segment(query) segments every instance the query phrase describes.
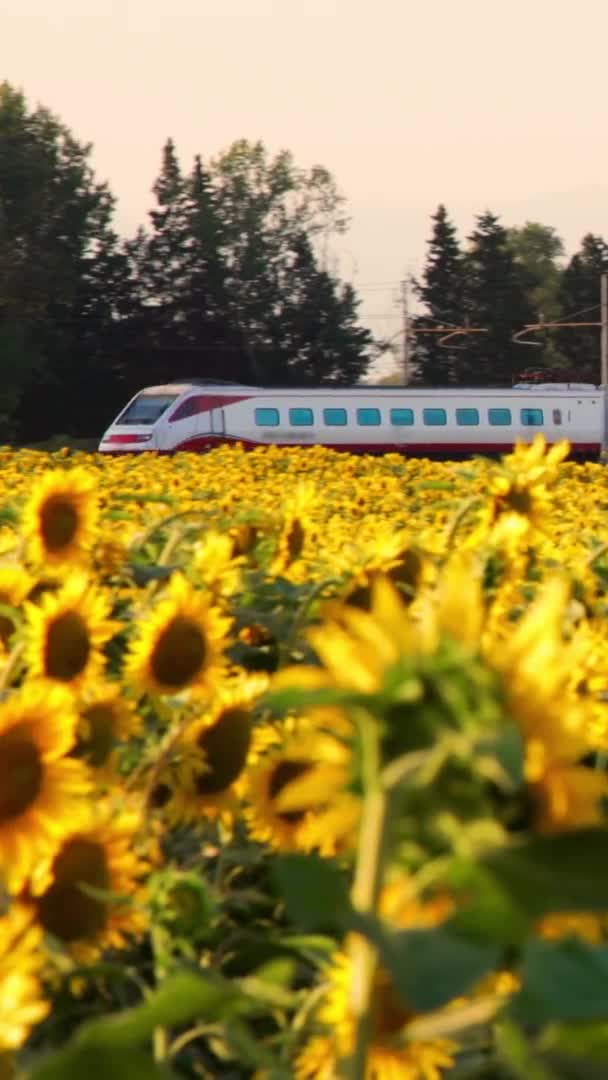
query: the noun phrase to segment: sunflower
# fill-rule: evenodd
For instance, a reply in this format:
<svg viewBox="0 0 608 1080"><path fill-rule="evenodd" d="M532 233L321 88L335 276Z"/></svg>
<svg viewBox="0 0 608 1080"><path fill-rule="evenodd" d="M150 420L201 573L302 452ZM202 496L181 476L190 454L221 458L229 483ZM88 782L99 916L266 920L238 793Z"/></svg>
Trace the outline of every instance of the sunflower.
<svg viewBox="0 0 608 1080"><path fill-rule="evenodd" d="M332 854L343 846L351 836L358 820L359 801L347 791L350 778L350 750L343 742L328 733L312 730L302 725L282 743L270 749L247 774L247 797L249 805L245 813L250 834L255 839L282 850L322 850L324 854Z"/></svg>
<svg viewBox="0 0 608 1080"><path fill-rule="evenodd" d="M233 539L230 535L213 530L209 530L200 542L195 545L193 553L192 568L193 572L209 590L215 598L226 598L235 594L240 589L242 574L242 567L245 562L245 558L235 556Z"/></svg>
<svg viewBox="0 0 608 1080"><path fill-rule="evenodd" d="M45 472L35 484L23 512L22 531L28 543L29 554L34 562L57 566L70 566L85 559L95 537L98 513L98 503L95 478L82 466L71 470L59 469Z"/></svg>
<svg viewBox="0 0 608 1080"><path fill-rule="evenodd" d="M518 444L512 453L503 457L501 464L491 470L488 477L489 500L483 507L476 525L466 542L468 546L475 545L487 539L498 545L512 546L531 530L547 531L551 516L551 486L558 476L559 467L570 451L570 444L564 440L548 448L543 434L537 434L531 444Z"/></svg>
<svg viewBox="0 0 608 1080"><path fill-rule="evenodd" d="M484 649L489 661L502 677L507 708L521 732L525 750L525 775L531 802L533 825L537 830L546 832L601 822L601 801L608 793L608 780L604 773L590 770L579 763L591 749L590 722L592 703L574 692L572 674L579 667L582 652L586 647L586 637L574 637L568 642L564 641L562 627L569 597L569 584L565 579L555 578L547 583L519 623L509 634L496 640L484 639Z"/></svg>
<svg viewBox="0 0 608 1080"><path fill-rule="evenodd" d="M429 1041L410 1040L399 1044L399 1038L407 1035L407 1025L417 1018L417 1014L398 995L388 972L379 966L375 973L371 995L371 1029L366 1066L366 1080L438 1080L453 1063L454 1044L444 1039ZM338 1062L353 1055L355 1035L355 1021L350 1002L354 976L353 962L348 951L339 951L334 957L327 973L327 991L317 1013L317 1020L328 1033L315 1035L299 1054L295 1063L295 1077L299 1080L317 1080L318 1076L329 1079L337 1075ZM399 879L382 893L379 905L380 914L396 928L419 928L436 926L444 920L451 907L449 900L441 896L427 904L420 903L413 896L407 880ZM346 950L352 942L352 936L345 943Z"/></svg>
<svg viewBox="0 0 608 1080"><path fill-rule="evenodd" d="M79 690L100 674L104 665L103 647L121 625L108 618L111 602L108 595L91 585L87 575L76 570L66 580L59 592L44 594L39 604L29 602L25 605L26 625L26 660L30 675L68 686L73 690Z"/></svg>
<svg viewBox="0 0 608 1080"><path fill-rule="evenodd" d="M139 934L145 929L146 919L140 904L143 894L140 880L150 867L140 850L139 838L142 828L142 815L128 807L114 806L107 801L95 808L91 808L87 820L66 835L54 857L38 867L25 898L41 928L64 946L77 961L85 963L95 958L103 948L124 948L128 937Z"/></svg>
<svg viewBox="0 0 608 1080"><path fill-rule="evenodd" d="M74 742L77 720L70 694L62 688L39 684L27 684L0 705L0 874L10 892L18 891L42 859L51 855L81 809L78 798L89 790L85 765L67 756Z"/></svg>
<svg viewBox="0 0 608 1080"><path fill-rule="evenodd" d="M6 562L0 565L0 605L2 609L0 616L0 641L4 647L8 646L18 624L17 610L13 613L10 609L18 609L34 587L34 580L25 568L19 564Z"/></svg>
<svg viewBox="0 0 608 1080"><path fill-rule="evenodd" d="M356 555L346 553L336 559L338 572L343 562L348 579L341 593L341 599L343 603L366 610L371 608L373 582L384 575L398 588L405 602L410 603L420 587L428 587L433 582L434 568L429 556L414 542L405 530L393 531L378 529L372 540L357 547Z"/></svg>
<svg viewBox="0 0 608 1080"><path fill-rule="evenodd" d="M185 577L177 572L172 575L164 596L131 646L125 662L125 678L145 691L158 694L176 694L190 687L197 691L210 692L225 666L222 650L231 621L204 596L195 592Z"/></svg>
<svg viewBox="0 0 608 1080"><path fill-rule="evenodd" d="M323 666L323 671L298 665L279 672L280 686L318 686L330 684L364 693L374 693L382 686L385 674L404 655L429 655L436 650L443 635L455 639L470 655L477 651L483 624L483 612L480 578L470 559L454 558L444 569L435 590L424 594L419 603L408 606L392 583L382 574L371 583L371 605L369 611L339 603L327 604L325 622L309 630L307 635ZM468 596L468 602L463 606L462 595Z"/></svg>
<svg viewBox="0 0 608 1080"><path fill-rule="evenodd" d="M141 730L142 722L135 710L132 702L128 701L120 684L108 682L95 684L85 692L77 706L79 717L76 743L72 751L73 756L84 759L90 766L97 769L107 768L115 755L117 744L136 734Z"/></svg>
<svg viewBox="0 0 608 1080"><path fill-rule="evenodd" d="M204 817L231 816L238 807L242 796L245 772L257 755L258 743L253 714L256 700L266 689L268 681L265 675L253 675L220 686L210 707L187 727L177 746L174 764L169 770L170 775L160 778L160 784L167 783L170 794L163 807L165 815L173 822L191 822Z"/></svg>
<svg viewBox="0 0 608 1080"><path fill-rule="evenodd" d="M283 519L276 550L271 566L271 573L276 576L282 575L291 569L292 565L303 557L304 549L314 538L315 533L312 514L318 501L318 497L313 486L307 482L299 485L294 494L283 506Z"/></svg>
<svg viewBox="0 0 608 1080"><path fill-rule="evenodd" d="M0 917L0 1056L19 1047L25 1042L31 1028L48 1014L50 1005L43 999L39 976L43 961L40 945L43 931L32 922L32 914L24 905L15 903L11 905L7 913Z"/></svg>

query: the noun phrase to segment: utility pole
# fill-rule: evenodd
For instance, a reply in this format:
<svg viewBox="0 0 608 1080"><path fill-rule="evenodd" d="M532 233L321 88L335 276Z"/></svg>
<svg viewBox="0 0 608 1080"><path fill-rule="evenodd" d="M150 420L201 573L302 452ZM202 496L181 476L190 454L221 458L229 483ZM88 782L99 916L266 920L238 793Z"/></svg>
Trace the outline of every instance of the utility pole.
<svg viewBox="0 0 608 1080"><path fill-rule="evenodd" d="M402 317L402 358L403 380L404 385L408 385L410 372L409 367L410 356L409 351L409 326L408 303L408 284L405 278L401 283Z"/></svg>
<svg viewBox="0 0 608 1080"><path fill-rule="evenodd" d="M600 299L601 317L601 381L603 397L603 420L600 459L604 464L608 464L608 274L604 272L601 276L601 295Z"/></svg>

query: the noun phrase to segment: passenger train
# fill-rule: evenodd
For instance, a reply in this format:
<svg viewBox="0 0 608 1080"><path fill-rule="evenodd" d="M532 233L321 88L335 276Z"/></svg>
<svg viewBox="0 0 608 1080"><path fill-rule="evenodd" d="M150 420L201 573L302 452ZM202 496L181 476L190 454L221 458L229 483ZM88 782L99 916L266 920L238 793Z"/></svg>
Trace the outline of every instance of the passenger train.
<svg viewBox="0 0 608 1080"><path fill-rule="evenodd" d="M604 419L604 389L587 383L541 383L517 384L510 389L431 389L383 386L300 388L263 388L200 379L147 387L134 396L104 434L98 449L104 453L205 451L224 443L238 443L250 448L266 445L293 446L320 445L334 449L368 453L398 452L416 456L487 454L508 452L517 441L531 441L537 432L543 432L549 444L567 438L575 455L596 457L601 449Z"/></svg>

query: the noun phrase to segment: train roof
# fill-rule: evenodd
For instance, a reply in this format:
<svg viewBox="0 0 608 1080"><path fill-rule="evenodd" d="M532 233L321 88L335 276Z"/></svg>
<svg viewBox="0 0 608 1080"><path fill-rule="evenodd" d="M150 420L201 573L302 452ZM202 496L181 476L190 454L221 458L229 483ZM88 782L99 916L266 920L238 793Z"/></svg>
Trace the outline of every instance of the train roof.
<svg viewBox="0 0 608 1080"><path fill-rule="evenodd" d="M253 386L225 380L196 379L174 381L144 388L139 393L148 394L179 394L202 388L223 393L229 390L239 393L255 394L322 395L331 392L345 392L363 395L372 393L390 395L396 392L406 392L414 396L422 396L446 394L453 396L472 394L486 396L505 396L524 391L533 394L597 393L603 388L592 383L518 383L511 387L491 387L467 386L431 387L391 384L365 384L361 383L345 386L332 384L312 386Z"/></svg>

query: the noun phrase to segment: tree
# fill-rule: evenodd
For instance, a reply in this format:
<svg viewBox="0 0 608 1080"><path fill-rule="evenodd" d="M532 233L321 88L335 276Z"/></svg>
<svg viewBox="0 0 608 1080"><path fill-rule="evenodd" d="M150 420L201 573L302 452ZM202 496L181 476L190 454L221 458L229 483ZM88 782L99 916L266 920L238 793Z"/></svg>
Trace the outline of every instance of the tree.
<svg viewBox="0 0 608 1080"><path fill-rule="evenodd" d="M508 244L520 271L522 281L537 322L554 322L559 320L562 311L560 295L562 269L558 261L564 254L563 242L553 227L534 222L526 222L524 226L508 229ZM533 347L529 350L531 360L536 358L531 355L542 349L544 365L549 368L559 368L567 365L567 359L560 350L558 344L559 335L555 330L549 329L540 336L539 332L532 332L529 339L537 342L538 350Z"/></svg>
<svg viewBox="0 0 608 1080"><path fill-rule="evenodd" d="M241 140L206 167L198 156L189 177L182 176L171 140L165 146L160 176L153 188L159 205L151 214L152 231L139 233L130 249L139 285L141 338L138 355L154 356L155 371L164 378L186 373L257 383L301 380L352 381L365 371L373 350L372 336L356 323L357 300L352 289L342 284L319 266L314 243L345 226L341 212L342 199L325 169L299 170L287 151L271 159L262 144Z"/></svg>
<svg viewBox="0 0 608 1080"><path fill-rule="evenodd" d="M599 236L589 233L583 237L580 249L573 256L562 274L559 295L564 321L583 322L599 322L601 275L608 272L608 244ZM579 371L582 380L600 381L600 327L583 327L579 329L565 329L560 331L557 338L560 350L567 359L569 368Z"/></svg>
<svg viewBox="0 0 608 1080"><path fill-rule="evenodd" d="M465 268L463 256L459 246L455 228L449 219L444 205L440 205L432 218L433 225L426 265L420 283L415 283L416 293L428 310L428 314L415 317L413 323L416 334L413 361L418 368L420 381L430 385L449 385L458 381L460 360L462 353L459 340L452 349L439 345L440 335L423 332L443 326L462 326L465 316Z"/></svg>
<svg viewBox="0 0 608 1080"><path fill-rule="evenodd" d="M488 211L477 217L477 225L469 239L469 247L466 256L466 308L471 326L488 331L470 335L461 370L467 381L473 384L509 384L525 364L522 347L513 342L513 335L525 325L534 321L535 313L527 294L522 274L508 242L508 234L495 215Z"/></svg>
<svg viewBox="0 0 608 1080"><path fill-rule="evenodd" d="M0 338L1 374L0 409L3 438L18 431L27 438L42 438L66 424L74 403L74 381L79 379L91 390L89 377L99 366L97 345L103 332L99 320L95 324L95 354L82 347L94 319L111 320L112 290L106 275L100 273L100 266L117 256L117 239L109 226L114 203L106 185L96 183L88 161L90 147L77 142L66 128L42 106L29 112L24 96L7 83L0 84Z"/></svg>

